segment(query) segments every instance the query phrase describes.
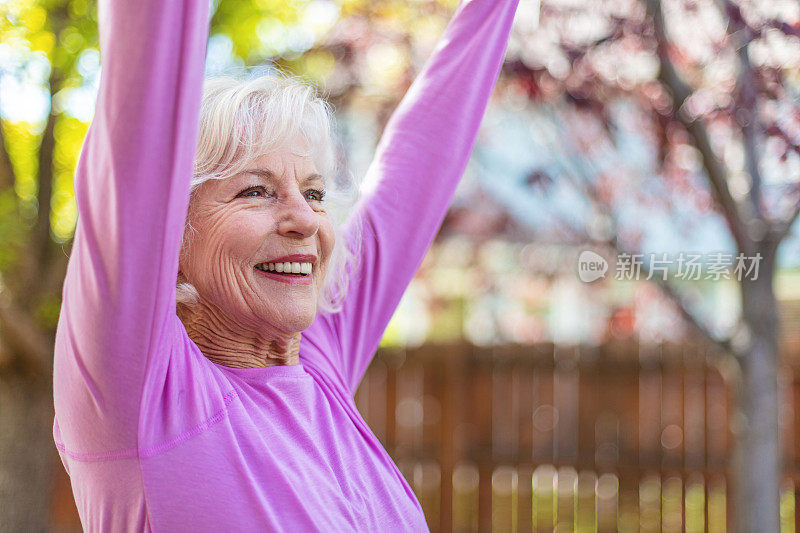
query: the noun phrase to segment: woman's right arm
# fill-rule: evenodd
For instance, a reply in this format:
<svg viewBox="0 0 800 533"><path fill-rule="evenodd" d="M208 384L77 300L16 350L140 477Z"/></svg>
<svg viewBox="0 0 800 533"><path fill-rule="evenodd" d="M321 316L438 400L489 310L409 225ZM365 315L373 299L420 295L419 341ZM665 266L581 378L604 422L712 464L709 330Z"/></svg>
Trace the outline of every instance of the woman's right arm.
<svg viewBox="0 0 800 533"><path fill-rule="evenodd" d="M208 27L208 0L100 0L99 10L102 75L94 118L85 141L76 172L74 185L79 216L65 282L55 347L54 390L56 416L65 446L75 454L124 453L138 447L138 428L142 399L147 393L148 376L166 372L169 339L174 339L171 319L175 314L175 285L196 142Z"/></svg>

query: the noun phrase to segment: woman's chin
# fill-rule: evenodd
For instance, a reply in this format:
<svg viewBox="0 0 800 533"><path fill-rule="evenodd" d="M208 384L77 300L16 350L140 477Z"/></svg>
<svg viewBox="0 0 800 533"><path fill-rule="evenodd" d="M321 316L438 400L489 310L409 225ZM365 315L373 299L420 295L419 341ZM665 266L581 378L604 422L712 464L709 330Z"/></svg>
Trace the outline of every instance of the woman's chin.
<svg viewBox="0 0 800 533"><path fill-rule="evenodd" d="M315 313L309 313L304 319L304 320L296 322L293 327L291 331L301 332L305 330L310 327L313 323L315 318Z"/></svg>
<svg viewBox="0 0 800 533"><path fill-rule="evenodd" d="M292 333L300 332L311 326L315 318L316 312L316 308L301 308L293 311L287 311L287 313L281 316L275 316L272 312L262 317L262 323L272 324L280 330L285 332Z"/></svg>

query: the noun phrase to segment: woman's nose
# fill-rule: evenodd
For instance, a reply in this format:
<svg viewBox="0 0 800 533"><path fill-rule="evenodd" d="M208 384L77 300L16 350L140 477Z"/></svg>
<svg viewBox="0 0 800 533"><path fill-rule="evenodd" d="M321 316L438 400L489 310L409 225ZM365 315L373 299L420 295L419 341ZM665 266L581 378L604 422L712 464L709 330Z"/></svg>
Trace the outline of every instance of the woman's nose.
<svg viewBox="0 0 800 533"><path fill-rule="evenodd" d="M318 230L319 226L319 222L317 214L308 203L300 192L283 201L283 208L278 226L278 232L283 235L299 238L307 238L313 236Z"/></svg>

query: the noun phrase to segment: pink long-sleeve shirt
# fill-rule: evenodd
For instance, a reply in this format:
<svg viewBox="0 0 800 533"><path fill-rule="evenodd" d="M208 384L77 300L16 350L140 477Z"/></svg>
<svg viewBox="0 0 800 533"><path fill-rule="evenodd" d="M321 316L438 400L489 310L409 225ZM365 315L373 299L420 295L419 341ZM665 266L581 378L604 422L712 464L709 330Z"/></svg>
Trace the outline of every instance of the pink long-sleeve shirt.
<svg viewBox="0 0 800 533"><path fill-rule="evenodd" d="M216 365L203 356L175 314L176 280L196 140L208 25L208 0L111 0L100 5L100 30L103 71L95 114L76 171L75 188L79 217L63 292L54 361L55 442L69 477L85 531L427 531L423 512L410 487L355 408L353 394L402 295L434 237L464 169L501 64L518 0L470 0L461 4L434 53L389 122L370 170L379 184L356 206L344 229L360 220L365 228L360 265L340 313L319 315L302 336L299 365L241 369Z"/></svg>

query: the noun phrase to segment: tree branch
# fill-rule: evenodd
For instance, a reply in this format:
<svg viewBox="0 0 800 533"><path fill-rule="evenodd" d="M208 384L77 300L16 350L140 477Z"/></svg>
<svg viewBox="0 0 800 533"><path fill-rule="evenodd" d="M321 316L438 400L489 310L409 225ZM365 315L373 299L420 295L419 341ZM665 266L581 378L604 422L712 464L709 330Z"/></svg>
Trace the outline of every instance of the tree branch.
<svg viewBox="0 0 800 533"><path fill-rule="evenodd" d="M743 142L747 169L751 179L751 187L748 197L755 216L763 222L761 185L762 181L759 165L760 154L757 148L759 120L757 87L753 68L749 58L748 46L755 35L745 21L738 6L727 0L719 0L723 7L723 14L727 15L730 21L726 29L729 39L734 41L741 71L737 79L734 100L734 117L742 128Z"/></svg>
<svg viewBox="0 0 800 533"><path fill-rule="evenodd" d="M3 191L11 187L13 187L16 180L16 177L5 142L5 138L1 121L0 122L0 191Z"/></svg>
<svg viewBox="0 0 800 533"><path fill-rule="evenodd" d="M53 165L55 145L54 129L57 116L51 107L44 130L39 150L38 187L37 197L38 205L37 219L32 231L29 241L29 250L38 266L45 264L52 242L50 234L50 215L52 199L54 172ZM58 91L58 81L55 76L51 76L50 80L51 102L53 95Z"/></svg>
<svg viewBox="0 0 800 533"><path fill-rule="evenodd" d="M797 220L800 215L800 200L798 200L793 209L793 210L785 220L781 222L775 230L778 242L782 241L790 232L794 224Z"/></svg>
<svg viewBox="0 0 800 533"><path fill-rule="evenodd" d="M713 335L709 327L705 324L691 311L683 298L667 280L654 276L651 277L650 271L648 266L642 263L642 267L650 281L655 281L662 293L666 296L676 305L681 316L688 325L707 342L727 354L732 354L734 353L730 339L720 339ZM624 254L629 252L620 251Z"/></svg>
<svg viewBox="0 0 800 533"><path fill-rule="evenodd" d="M45 295L55 291L60 294L63 286L72 245L73 241L72 240L62 245L54 245L55 251L48 262L47 267L41 279L42 291Z"/></svg>
<svg viewBox="0 0 800 533"><path fill-rule="evenodd" d="M689 86L680 78L669 57L665 25L660 0L644 0L648 13L653 20L660 64L658 79L672 93L674 101L674 116L686 129L700 153L716 199L720 207L739 250L750 254L754 248L754 244L747 231L745 220L751 219L742 215L741 209L732 196L727 180L727 171L714 152L706 129L701 120L688 117L682 108L692 92Z"/></svg>
<svg viewBox="0 0 800 533"><path fill-rule="evenodd" d="M797 26L793 26L785 22L773 19L769 19L765 21L764 26L771 28L776 29L780 31L786 35L800 38L800 30Z"/></svg>
<svg viewBox="0 0 800 533"><path fill-rule="evenodd" d="M619 224L611 205L602 198L591 175L593 171L588 169L584 166L574 164L569 157L564 157L561 161L566 170L564 174L565 179L569 180L575 188L583 193L594 211L605 216L610 225L609 231L610 237L605 241L600 241L596 238L589 235L585 229L579 229L568 223L564 224L573 234L584 242L606 247L611 247L619 253L630 253L619 244ZM709 327L692 312L684 299L667 280L649 276L650 270L646 265L642 265L643 269L650 279L658 285L662 293L670 299L676 306L682 318L691 329L708 343L726 355L725 360L729 360L730 354L735 356L730 339L720 339L713 335ZM565 150L565 145L553 146L553 154ZM553 123L557 122L557 118L553 117Z"/></svg>
<svg viewBox="0 0 800 533"><path fill-rule="evenodd" d="M53 189L54 172L53 168L55 144L55 137L54 133L57 116L52 107L47 116L38 153L38 170L37 213L35 222L26 241L14 278L16 281L16 293L30 295L41 294L43 289L40 283L45 274L55 246L50 233L50 219ZM53 68L49 82L50 87L51 103L54 94L58 91L60 79ZM36 298L29 298L25 301L33 302Z"/></svg>
<svg viewBox="0 0 800 533"><path fill-rule="evenodd" d="M712 334L710 328L691 312L688 305L668 281L651 275L648 266L643 263L642 268L649 279L658 285L662 293L670 299L676 306L685 323L711 345L715 346L725 354L734 354L730 339L719 339ZM612 238L603 245L611 245L618 253L633 254L620 246L618 239L618 224L616 218L607 203L600 198L595 187L589 181L584 179L582 188L589 201L597 211L604 213L607 218L612 225ZM582 237L588 242L595 241L585 231Z"/></svg>
<svg viewBox="0 0 800 533"><path fill-rule="evenodd" d="M757 146L758 140L758 105L754 78L746 45L737 50L742 70L737 82L739 86L738 91L741 96L741 101L736 103L736 119L742 127L743 142L747 169L751 179L751 186L748 196L750 200L752 209L759 220L763 221L761 184L762 180L759 167L760 153Z"/></svg>
<svg viewBox="0 0 800 533"><path fill-rule="evenodd" d="M2 332L2 342L16 358L21 358L24 365L39 373L46 374L50 372L52 364L52 350L44 335L35 325L24 311L15 306L6 295L0 294L0 328Z"/></svg>
<svg viewBox="0 0 800 533"><path fill-rule="evenodd" d="M693 331L709 344L727 356L732 356L738 361L730 339L721 339L712 334L710 328L692 312L684 299L667 280L651 275L648 266L642 262L641 269L646 275L647 280L655 283L666 297L675 304L682 319L689 327ZM567 226L573 231L585 242L603 246L610 246L619 254L633 254L620 246L616 235L607 242L598 242L584 232L579 232L572 226Z"/></svg>

